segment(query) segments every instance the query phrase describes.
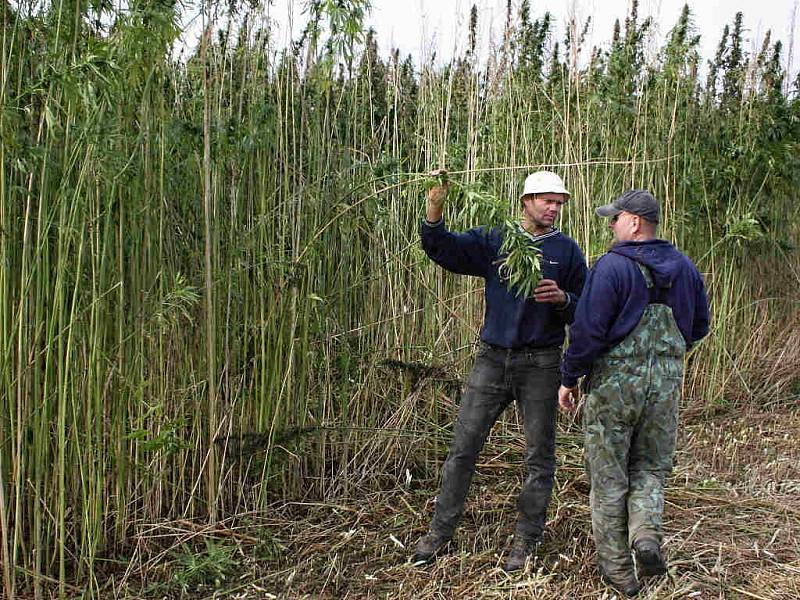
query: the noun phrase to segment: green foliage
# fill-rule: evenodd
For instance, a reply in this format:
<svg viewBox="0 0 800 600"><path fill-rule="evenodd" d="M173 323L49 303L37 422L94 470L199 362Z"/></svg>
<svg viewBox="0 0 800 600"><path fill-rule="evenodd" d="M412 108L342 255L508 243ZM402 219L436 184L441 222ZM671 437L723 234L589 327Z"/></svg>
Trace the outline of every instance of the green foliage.
<svg viewBox="0 0 800 600"><path fill-rule="evenodd" d="M356 45L363 40L363 20L370 7L370 0L313 0L307 5L310 19L306 31L311 37L310 44L314 47L319 41L322 34L322 23L326 22L329 35L324 45L325 51L323 58L328 66L333 66L333 61L341 57L349 66L354 58Z"/></svg>
<svg viewBox="0 0 800 600"><path fill-rule="evenodd" d="M638 0L632 0L630 14L626 17L624 33L619 31L619 24L615 24L615 34L607 61L607 72L603 88L604 94L611 103L624 114L630 114L633 108L633 104L643 75L644 55L644 44L647 33L651 26L651 18L646 19L640 23L638 19Z"/></svg>
<svg viewBox="0 0 800 600"><path fill-rule="evenodd" d="M693 27L691 21L691 16L688 4L685 4L683 8L678 21L669 34L667 43L663 53L663 65L661 71L662 76L670 83L680 80L687 80L692 86L696 85L696 70L699 59L698 49L700 41L700 35L693 35Z"/></svg>
<svg viewBox="0 0 800 600"><path fill-rule="evenodd" d="M527 298L532 297L533 291L541 279L541 250L531 242L530 238L521 228L518 223L510 220L504 223L503 232L503 244L500 251L505 256L499 268L500 275L507 280L509 289L514 290L517 296Z"/></svg>
<svg viewBox="0 0 800 600"><path fill-rule="evenodd" d="M161 329L176 327L183 322L189 325L193 324L194 318L194 310L200 299L199 291L196 287L188 285L183 274L178 272L174 274L173 284L170 289L166 290L158 305L152 313L151 319L154 324Z"/></svg>
<svg viewBox="0 0 800 600"><path fill-rule="evenodd" d="M764 235L763 231L758 221L752 213L748 212L743 214L729 214L726 219L724 231L725 239L740 245L746 245L763 239Z"/></svg>
<svg viewBox="0 0 800 600"><path fill-rule="evenodd" d="M261 541L256 547L254 553L257 559L266 562L273 562L282 556L287 549L267 528L261 528L258 532L258 536Z"/></svg>
<svg viewBox="0 0 800 600"><path fill-rule="evenodd" d="M503 243L501 247L502 262L499 267L501 275L507 282L508 288L519 296L530 297L541 278L541 268L540 263L541 251L531 240L521 227L519 221L513 219L508 202L489 192L481 181L473 184L458 184L450 179L450 186L455 189L455 197L450 203L458 212L455 222L466 225L477 223L484 225L487 229L498 228L501 232ZM446 176L440 175L429 179L437 185L443 185L447 180Z"/></svg>
<svg viewBox="0 0 800 600"><path fill-rule="evenodd" d="M530 0L523 0L519 9L519 21L515 35L515 44L517 52L516 61L517 68L521 75L532 80L540 80L545 62L545 47L551 33L552 17L550 13L546 12L541 19L530 20Z"/></svg>
<svg viewBox="0 0 800 600"><path fill-rule="evenodd" d="M459 223L480 223L490 227L497 227L502 225L506 220L509 214L509 205L507 201L501 199L487 190L486 185L481 182L477 182L473 184L462 184L459 188L462 207L458 219Z"/></svg>
<svg viewBox="0 0 800 600"><path fill-rule="evenodd" d="M229 576L235 572L238 561L235 556L237 550L235 546L227 545L206 537L204 548L199 550L187 544L182 544L174 556L175 566L173 570L172 579L184 593L195 590L204 586L221 587Z"/></svg>
<svg viewBox="0 0 800 600"><path fill-rule="evenodd" d="M148 452L157 453L163 457L167 457L180 451L190 448L190 444L182 437L185 426L183 419L165 422L160 426L160 430L157 435L153 436L151 432L145 429L137 429L130 432L125 439L131 441L136 442L138 447L144 452Z"/></svg>
<svg viewBox="0 0 800 600"><path fill-rule="evenodd" d="M741 101L744 82L744 73L745 67L744 63L742 46L743 42L742 36L743 32L743 12L737 12L735 16L733 28L730 34L730 44L727 49L723 64L725 71L723 83L722 101L724 105L730 105L735 104Z"/></svg>

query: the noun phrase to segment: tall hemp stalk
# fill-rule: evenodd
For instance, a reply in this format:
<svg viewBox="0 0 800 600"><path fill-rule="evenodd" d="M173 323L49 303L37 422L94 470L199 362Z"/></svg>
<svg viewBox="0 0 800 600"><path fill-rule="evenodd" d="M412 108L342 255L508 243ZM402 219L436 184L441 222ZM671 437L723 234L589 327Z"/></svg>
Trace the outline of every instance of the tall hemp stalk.
<svg viewBox="0 0 800 600"><path fill-rule="evenodd" d="M200 59L203 71L203 156L202 165L203 187L204 243L204 260L206 347L207 425L207 451L204 471L205 475L207 510L209 520L212 524L216 519L217 472L214 443L217 433L217 382L216 359L217 346L216 341L216 307L214 301L214 285L212 221L214 217L211 174L210 119L211 85L210 87L209 42L213 30L214 22L211 16L213 8L210 3L203 3L203 23L204 27L201 43Z"/></svg>

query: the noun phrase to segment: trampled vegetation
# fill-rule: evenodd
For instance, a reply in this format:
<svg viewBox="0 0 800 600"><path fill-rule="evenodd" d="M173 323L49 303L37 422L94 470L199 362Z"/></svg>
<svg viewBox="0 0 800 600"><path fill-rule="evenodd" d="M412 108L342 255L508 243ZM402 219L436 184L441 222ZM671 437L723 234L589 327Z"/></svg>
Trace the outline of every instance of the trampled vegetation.
<svg viewBox="0 0 800 600"><path fill-rule="evenodd" d="M421 532L448 436L460 379L466 374L482 313L480 281L444 274L425 258L417 238L427 170L444 165L461 185L446 214L454 228L495 220L496 198L515 199L525 173L546 165L562 174L573 196L560 224L594 260L610 240L592 209L628 187L647 187L665 203L664 233L697 262L712 294L713 334L688 357L684 449L667 514L679 567L702 575L677 577L673 595L704 589L723 597L797 598L798 545L797 467L778 460L768 448L781 448L781 420L730 439L723 418L757 414L736 427L762 423L763 411L783 411L785 431L796 433L800 392L800 264L797 248L800 201L800 81L786 81L781 42L767 35L759 52L748 53L743 15L723 30L715 59L705 64L687 7L654 58L644 52L652 24L631 10L605 49L584 47L585 25L577 22L560 41L550 15L535 17L527 0L509 8L506 32L485 64L476 60L475 11L466 52L443 66L380 53L373 33L362 33L364 1L312 2L310 24L290 48L277 48L259 5L217 15L193 56L177 60L171 50L180 34L178 4L134 0L122 11L108 3L4 2L0 86L0 533L4 594L160 597L211 593L214 588L302 596L475 594L477 584L494 596L592 593L591 549L576 424L562 423L559 484L548 547L567 558L520 585L491 571L502 543L520 460L520 433L512 412L494 432L476 488L489 487L472 508L460 552L436 578L402 565L406 546ZM694 531L703 519L727 545L709 549L695 547ZM746 531L727 509L767 523L761 532ZM252 570L253 589L230 581L243 565ZM748 452L766 466L746 482ZM763 579L731 566L765 568ZM740 559L756 540L756 558ZM744 489L753 503L736 505Z"/></svg>

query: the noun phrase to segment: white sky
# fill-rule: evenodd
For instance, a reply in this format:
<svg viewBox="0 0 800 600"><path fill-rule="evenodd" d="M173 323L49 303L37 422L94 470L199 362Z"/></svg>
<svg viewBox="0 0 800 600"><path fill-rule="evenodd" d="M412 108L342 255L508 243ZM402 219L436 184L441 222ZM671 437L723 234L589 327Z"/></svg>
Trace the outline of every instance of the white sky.
<svg viewBox="0 0 800 600"><path fill-rule="evenodd" d="M400 48L402 55L411 54L417 65L435 49L438 59L445 60L457 49L462 50L466 46L469 14L472 3L478 6L478 46L485 52L489 45L501 43L507 0L372 0L372 9L366 24L375 28L382 53L386 55L391 47ZM787 67L789 42L794 41L791 73L796 74L800 62L800 35L792 35L792 13L798 11L794 30L800 29L800 11L797 0L695 0L689 2L696 31L701 37L701 52L704 59L712 59L725 24L732 24L736 11L744 13L745 49L752 52L759 50L767 29L772 29L772 40L781 39L784 44L783 61ZM548 10L555 16L555 40L563 40L569 15L575 15L580 24L591 15L592 21L586 45L587 52L594 45L608 48L615 18L623 22L630 5L630 0L531 0L531 19L538 18ZM685 0L640 0L639 13L640 20L648 16L654 17L653 37L649 45L654 51L661 47L664 38L677 21ZM296 38L305 20L303 9L306 3L298 0L274 0L268 14L278 25L278 41L286 41L290 33L289 23L293 24L292 38ZM521 0L512 0L515 15Z"/></svg>

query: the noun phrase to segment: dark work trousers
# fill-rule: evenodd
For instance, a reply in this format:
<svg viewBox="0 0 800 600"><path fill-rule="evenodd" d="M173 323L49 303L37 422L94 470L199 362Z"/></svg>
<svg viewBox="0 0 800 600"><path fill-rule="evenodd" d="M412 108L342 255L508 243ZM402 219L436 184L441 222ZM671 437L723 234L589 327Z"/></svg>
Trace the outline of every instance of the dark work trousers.
<svg viewBox="0 0 800 600"><path fill-rule="evenodd" d="M515 399L522 416L526 438L525 458L527 474L518 502L519 514L516 535L532 541L541 538L552 490L555 467L555 427L557 408L557 392L560 381L559 365L561 354L561 347L531 348L516 350L504 349L481 342L467 385L462 394L452 442L442 470L441 488L437 498L431 530L446 537L451 537L463 512L465 501L475 468L476 460L494 423L506 407Z"/></svg>

